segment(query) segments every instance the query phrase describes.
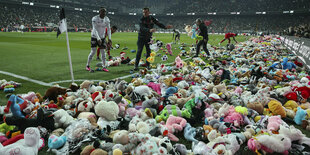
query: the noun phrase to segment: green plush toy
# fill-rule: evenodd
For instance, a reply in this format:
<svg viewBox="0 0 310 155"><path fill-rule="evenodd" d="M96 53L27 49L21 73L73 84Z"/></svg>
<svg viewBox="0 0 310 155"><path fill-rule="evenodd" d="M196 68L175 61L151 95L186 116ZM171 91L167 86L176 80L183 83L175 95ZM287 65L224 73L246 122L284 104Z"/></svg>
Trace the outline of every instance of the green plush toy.
<svg viewBox="0 0 310 155"><path fill-rule="evenodd" d="M192 113L192 108L194 108L198 102L201 102L201 98L200 97L196 97L186 102L186 104L184 106L185 110L186 108L191 115Z"/></svg>
<svg viewBox="0 0 310 155"><path fill-rule="evenodd" d="M189 118L191 117L191 113L186 109L184 110L180 110L178 106L174 105L167 105L160 113L160 115L157 115L155 119L156 119L157 122L166 121L168 119L170 115L184 117Z"/></svg>
<svg viewBox="0 0 310 155"><path fill-rule="evenodd" d="M5 123L1 123L3 124L0 124L0 132L5 134L9 131L13 130L15 127L16 126L10 126Z"/></svg>

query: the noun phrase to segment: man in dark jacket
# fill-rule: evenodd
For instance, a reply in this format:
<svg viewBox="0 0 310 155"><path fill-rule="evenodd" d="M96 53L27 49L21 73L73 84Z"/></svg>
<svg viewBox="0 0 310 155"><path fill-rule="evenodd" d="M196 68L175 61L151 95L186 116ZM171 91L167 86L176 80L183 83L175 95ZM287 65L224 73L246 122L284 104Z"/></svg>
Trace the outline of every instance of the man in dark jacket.
<svg viewBox="0 0 310 155"><path fill-rule="evenodd" d="M202 36L203 38L203 40L200 40L197 44L196 51L196 55L193 57L198 57L200 52L200 46L202 45L205 52L209 55L210 55L210 54L207 48L208 36L208 32L207 28L200 18L196 19L196 24L199 28L199 32L200 31L198 35Z"/></svg>
<svg viewBox="0 0 310 155"><path fill-rule="evenodd" d="M139 26L140 26L139 32L138 35L138 39L137 44L138 48L136 56L135 68L133 69L136 71L138 70L138 66L144 46L146 47L146 53L147 53L146 57L147 59L150 55L151 51L149 43L152 36L152 33L156 31L156 30L154 27L153 29L154 25L155 24L161 28L165 29L169 29L172 28L172 25L168 25L166 26L158 22L159 21L152 16L150 16L150 13L149 8L144 8L143 11L143 16L140 20ZM149 62L146 62L147 67L149 70L150 64Z"/></svg>

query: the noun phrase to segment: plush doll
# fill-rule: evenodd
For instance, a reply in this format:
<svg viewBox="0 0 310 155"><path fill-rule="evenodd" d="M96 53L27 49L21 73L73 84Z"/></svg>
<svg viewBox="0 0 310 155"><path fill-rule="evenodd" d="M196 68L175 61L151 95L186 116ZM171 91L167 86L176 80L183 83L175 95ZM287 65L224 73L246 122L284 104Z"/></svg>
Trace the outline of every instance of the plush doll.
<svg viewBox="0 0 310 155"><path fill-rule="evenodd" d="M80 85L80 89L84 89L89 90L90 86L94 83L92 81L87 80L83 81Z"/></svg>
<svg viewBox="0 0 310 155"><path fill-rule="evenodd" d="M172 55L172 48L171 50L172 47L170 43L167 43L166 46L168 52L172 57L173 53Z"/></svg>
<svg viewBox="0 0 310 155"><path fill-rule="evenodd" d="M229 114L230 105L226 104L228 103L223 103L225 104L218 110L218 114L220 117L224 117Z"/></svg>
<svg viewBox="0 0 310 155"><path fill-rule="evenodd" d="M244 123L244 120L241 114L237 113L234 108L235 107L230 107L228 115L224 117L224 122L232 123L234 126L239 127Z"/></svg>
<svg viewBox="0 0 310 155"><path fill-rule="evenodd" d="M164 98L165 96L166 98L173 95L174 94L178 92L178 87L169 87L166 91Z"/></svg>
<svg viewBox="0 0 310 155"><path fill-rule="evenodd" d="M43 99L47 99L52 100L56 102L57 101L57 97L60 95L65 95L66 93L66 89L58 87L52 87L48 89L45 94L43 98Z"/></svg>
<svg viewBox="0 0 310 155"><path fill-rule="evenodd" d="M298 106L296 114L294 118L294 122L299 125L303 124L302 123L302 120L305 120L307 113L307 111L302 109L299 107Z"/></svg>
<svg viewBox="0 0 310 155"><path fill-rule="evenodd" d="M66 136L61 136L59 137L55 135L51 135L48 140L48 147L51 149L57 149L63 146L66 142Z"/></svg>
<svg viewBox="0 0 310 155"><path fill-rule="evenodd" d="M26 129L24 135L24 139L18 141L12 144L8 145L4 147L0 143L0 154L3 155L11 155L12 153L14 154L27 155L31 155L38 154L38 151L41 146L40 145L40 133L38 129L33 127L31 127Z"/></svg>
<svg viewBox="0 0 310 155"><path fill-rule="evenodd" d="M187 122L184 118L180 117L175 117L177 116L170 115L166 122L166 123L165 127L168 129L168 133L167 137L168 136L170 140L174 141L178 141L179 139L173 134L176 132L182 131L184 127L185 127Z"/></svg>
<svg viewBox="0 0 310 155"><path fill-rule="evenodd" d="M218 121L220 120L214 119L210 121L209 120L209 124L213 129L217 129L219 132L223 133L227 133L227 127L224 125L225 124Z"/></svg>
<svg viewBox="0 0 310 155"><path fill-rule="evenodd" d="M73 119L73 117L68 114L65 110L61 109L57 110L57 111L53 113L55 121L55 128L57 128L64 127L64 128L68 127Z"/></svg>
<svg viewBox="0 0 310 155"><path fill-rule="evenodd" d="M41 126L47 129L48 130L54 130L54 118L51 112L46 112L41 108L40 107L37 111L37 118L33 119L28 119L20 117L12 116L6 116L4 120L6 124L10 125L14 125L16 126L23 132L26 128L31 127L36 127Z"/></svg>
<svg viewBox="0 0 310 155"><path fill-rule="evenodd" d="M181 69L182 68L184 64L180 57L178 55L175 59L175 65L177 69Z"/></svg>
<svg viewBox="0 0 310 155"><path fill-rule="evenodd" d="M285 69L287 69L291 70L292 68L296 68L296 65L294 63L290 62L288 62L288 58L286 57L284 58L283 59L282 63L276 62L278 63L274 63L274 64L270 66L270 68Z"/></svg>
<svg viewBox="0 0 310 155"><path fill-rule="evenodd" d="M145 109L147 108L151 110L153 116L152 117L157 115L156 109L158 102L157 98L153 97L151 99L143 101L142 104L142 108Z"/></svg>
<svg viewBox="0 0 310 155"><path fill-rule="evenodd" d="M6 108L5 107L4 112L8 113L10 109L14 116L25 118L23 117L25 117L22 112L24 108L25 110L26 106L27 108L28 102L20 97L13 94L14 95L11 95L8 101Z"/></svg>
<svg viewBox="0 0 310 155"><path fill-rule="evenodd" d="M256 137L257 141L259 144L260 148L256 148L259 150L260 149L265 152L268 153L275 153L273 152L279 153L288 154L288 151L291 147L291 141L289 138L282 134L275 134L270 136L268 135L261 135Z"/></svg>
<svg viewBox="0 0 310 155"><path fill-rule="evenodd" d="M191 115L187 109L181 110L175 105L167 105L160 113L160 114L155 117L157 118L155 118L157 122L159 122L167 120L170 115L183 117L190 118L191 116Z"/></svg>
<svg viewBox="0 0 310 155"><path fill-rule="evenodd" d="M286 113L281 103L278 101L274 99L273 99L269 101L268 106L273 115L280 115L282 119L283 118L286 117Z"/></svg>
<svg viewBox="0 0 310 155"><path fill-rule="evenodd" d="M287 109L291 110L295 110L298 106L298 105L294 100L290 100L286 102L283 106Z"/></svg>
<svg viewBox="0 0 310 155"><path fill-rule="evenodd" d="M186 123L186 125L184 129L184 138L189 141L191 141L196 143L199 141L195 139L196 133L196 129L192 127L191 126L189 123Z"/></svg>
<svg viewBox="0 0 310 155"><path fill-rule="evenodd" d="M306 137L307 136L303 134L300 130L295 128L293 125L289 126L287 126L281 125L279 130L279 134L285 135L287 137L293 142L294 141L298 141L298 143L302 145L303 144L308 145L306 146L310 146L310 138Z"/></svg>
<svg viewBox="0 0 310 155"><path fill-rule="evenodd" d="M279 128L282 122L282 120L280 116L272 116L268 118L268 122L267 129L269 131L277 131Z"/></svg>
<svg viewBox="0 0 310 155"><path fill-rule="evenodd" d="M97 103L95 107L95 111L96 115L97 115L106 119L109 121L115 121L117 118L119 113L119 109L117 104L113 101L107 102L103 100L98 103Z"/></svg>
<svg viewBox="0 0 310 155"><path fill-rule="evenodd" d="M159 83L150 82L146 85L151 88L161 96L161 87Z"/></svg>
<svg viewBox="0 0 310 155"><path fill-rule="evenodd" d="M186 103L187 102L196 96L193 94L191 96L187 97L180 97L179 99L179 97L175 95L173 96L169 96L168 99L168 101L169 99L171 104L175 104L178 105L179 108L183 108L183 107Z"/></svg>

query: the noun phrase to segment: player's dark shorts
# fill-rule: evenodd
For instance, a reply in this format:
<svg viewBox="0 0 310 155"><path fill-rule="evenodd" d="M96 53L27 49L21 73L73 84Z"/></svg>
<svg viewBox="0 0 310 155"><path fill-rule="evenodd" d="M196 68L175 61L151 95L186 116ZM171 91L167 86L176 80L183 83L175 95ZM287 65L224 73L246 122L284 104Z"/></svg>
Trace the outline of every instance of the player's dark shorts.
<svg viewBox="0 0 310 155"><path fill-rule="evenodd" d="M176 38L180 38L180 34L178 34L174 37Z"/></svg>
<svg viewBox="0 0 310 155"><path fill-rule="evenodd" d="M99 43L96 38L91 38L91 47L98 47L96 46L106 48L106 43L105 39L102 39L102 42L100 46Z"/></svg>

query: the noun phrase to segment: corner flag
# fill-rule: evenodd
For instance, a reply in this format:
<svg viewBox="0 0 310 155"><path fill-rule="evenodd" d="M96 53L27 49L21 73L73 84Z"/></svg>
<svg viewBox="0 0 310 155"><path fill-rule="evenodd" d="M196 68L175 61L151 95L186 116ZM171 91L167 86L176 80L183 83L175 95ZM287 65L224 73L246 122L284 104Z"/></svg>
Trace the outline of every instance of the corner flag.
<svg viewBox="0 0 310 155"><path fill-rule="evenodd" d="M60 20L58 29L57 34L57 38L61 33L66 32L66 34L67 47L68 55L69 63L70 71L71 75L72 83L74 83L74 78L72 64L70 50L69 39L68 35L67 26L64 10L64 8L62 8L60 12Z"/></svg>
<svg viewBox="0 0 310 155"><path fill-rule="evenodd" d="M60 12L60 17L59 15L60 19L60 20L57 33L57 37L62 33L67 31L67 26L64 10L64 8L62 8Z"/></svg>

